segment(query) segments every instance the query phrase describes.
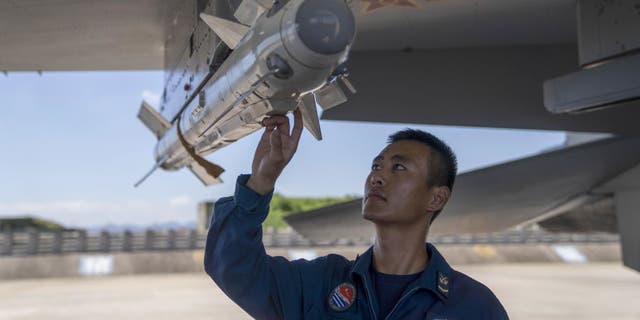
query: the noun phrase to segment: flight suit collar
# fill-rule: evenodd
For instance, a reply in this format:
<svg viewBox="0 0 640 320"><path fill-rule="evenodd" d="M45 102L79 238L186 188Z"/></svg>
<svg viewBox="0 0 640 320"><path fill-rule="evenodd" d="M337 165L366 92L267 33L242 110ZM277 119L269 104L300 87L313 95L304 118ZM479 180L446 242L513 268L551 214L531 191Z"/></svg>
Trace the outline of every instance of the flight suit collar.
<svg viewBox="0 0 640 320"><path fill-rule="evenodd" d="M410 290L416 288L427 290L433 292L444 304L450 298L452 293L450 292L453 270L444 258L432 244L426 243L426 249L430 259L428 264L417 281L412 284ZM350 276L352 280L356 274L365 282L365 288L373 288L371 282L370 267L372 262L373 252L373 246L372 246L361 255L357 257L350 271ZM368 292L368 294L373 294L373 292Z"/></svg>

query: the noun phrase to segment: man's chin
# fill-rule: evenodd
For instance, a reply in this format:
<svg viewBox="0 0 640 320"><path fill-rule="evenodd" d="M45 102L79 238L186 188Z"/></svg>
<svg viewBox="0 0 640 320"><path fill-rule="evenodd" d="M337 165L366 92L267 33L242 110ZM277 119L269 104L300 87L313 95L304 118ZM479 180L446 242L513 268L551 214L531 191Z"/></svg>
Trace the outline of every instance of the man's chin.
<svg viewBox="0 0 640 320"><path fill-rule="evenodd" d="M366 220L368 220L374 222L385 215L385 212L377 208L370 208L366 206L366 203L362 211L362 217Z"/></svg>

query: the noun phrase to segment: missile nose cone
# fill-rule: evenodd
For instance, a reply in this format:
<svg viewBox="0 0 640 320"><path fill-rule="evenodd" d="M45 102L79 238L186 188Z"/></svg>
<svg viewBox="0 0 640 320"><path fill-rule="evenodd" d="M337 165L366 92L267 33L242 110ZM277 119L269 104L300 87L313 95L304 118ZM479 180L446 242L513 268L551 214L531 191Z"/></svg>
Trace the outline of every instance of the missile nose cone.
<svg viewBox="0 0 640 320"><path fill-rule="evenodd" d="M305 45L313 51L322 54L330 55L339 53L346 49L352 42L356 31L355 20L353 13L344 0L306 0L301 5L296 15L297 30L300 38Z"/></svg>

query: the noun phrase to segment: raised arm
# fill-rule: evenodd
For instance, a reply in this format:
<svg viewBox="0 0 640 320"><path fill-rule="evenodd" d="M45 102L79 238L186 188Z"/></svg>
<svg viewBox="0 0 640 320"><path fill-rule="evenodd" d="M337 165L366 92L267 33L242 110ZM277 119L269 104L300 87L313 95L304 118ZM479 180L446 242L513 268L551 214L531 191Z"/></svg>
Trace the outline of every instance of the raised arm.
<svg viewBox="0 0 640 320"><path fill-rule="evenodd" d="M207 240L205 254L205 270L224 292L236 303L255 318L262 319L302 318L304 313L303 298L303 280L301 273L322 264L323 259L308 262L303 260L291 262L282 257L271 257L266 254L262 239L262 224L268 213L268 207L276 180L295 152L301 135L302 125L300 113L296 110L294 130L290 135L288 118L280 116L264 120L265 130L255 153L251 175L242 175L238 179L234 196L217 200Z"/></svg>

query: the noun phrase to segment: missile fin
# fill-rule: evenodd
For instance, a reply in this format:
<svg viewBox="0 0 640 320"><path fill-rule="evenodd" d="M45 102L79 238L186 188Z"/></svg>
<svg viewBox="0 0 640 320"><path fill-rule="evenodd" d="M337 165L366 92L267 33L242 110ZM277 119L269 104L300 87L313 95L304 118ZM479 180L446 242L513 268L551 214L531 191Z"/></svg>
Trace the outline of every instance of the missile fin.
<svg viewBox="0 0 640 320"><path fill-rule="evenodd" d="M231 50L235 49L241 40L249 30L249 27L235 22L220 18L207 14L201 13L200 17L216 34Z"/></svg>
<svg viewBox="0 0 640 320"><path fill-rule="evenodd" d="M301 112L303 120L304 126L318 141L322 140L322 135L321 128L317 111L316 103L315 99L314 94L308 94L303 97L298 106Z"/></svg>
<svg viewBox="0 0 640 320"><path fill-rule="evenodd" d="M171 126L171 123L168 121L160 114L150 106L147 102L143 100L140 107L138 114L138 118L145 124L147 128L155 134L159 140L164 134Z"/></svg>
<svg viewBox="0 0 640 320"><path fill-rule="evenodd" d="M348 100L345 93L339 86L336 82L331 82L325 86L315 92L316 98L318 103L324 111L328 110L346 102Z"/></svg>
<svg viewBox="0 0 640 320"><path fill-rule="evenodd" d="M225 170L221 167L208 161L196 153L193 147L188 143L184 137L180 128L180 119L178 119L177 124L177 132L179 140L187 152L191 157L194 161L188 166L194 174L207 186L217 182L223 182L219 177Z"/></svg>
<svg viewBox="0 0 640 320"><path fill-rule="evenodd" d="M205 186L209 186L213 184L221 183L223 182L221 178L211 176L203 166L202 166L195 161L188 165L188 167L190 170Z"/></svg>
<svg viewBox="0 0 640 320"><path fill-rule="evenodd" d="M245 25L253 25L258 18L267 10L269 9L270 5L273 1L267 0L243 0L235 11L234 16L239 21Z"/></svg>

